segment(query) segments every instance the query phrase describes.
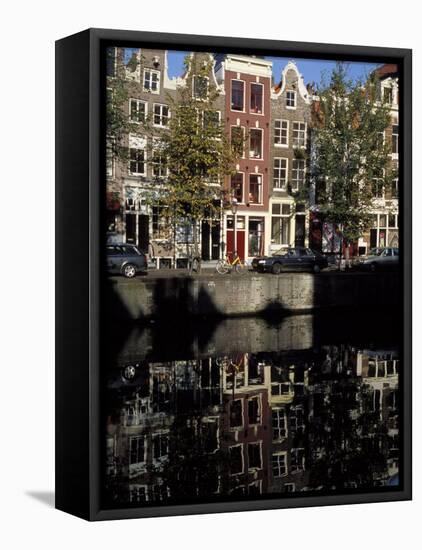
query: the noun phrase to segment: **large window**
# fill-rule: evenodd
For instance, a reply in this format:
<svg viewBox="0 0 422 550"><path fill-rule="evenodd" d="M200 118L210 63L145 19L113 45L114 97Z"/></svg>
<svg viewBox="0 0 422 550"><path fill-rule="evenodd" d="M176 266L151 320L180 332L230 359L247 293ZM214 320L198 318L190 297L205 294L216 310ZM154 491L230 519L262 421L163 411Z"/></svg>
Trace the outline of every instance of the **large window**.
<svg viewBox="0 0 422 550"><path fill-rule="evenodd" d="M160 72L152 69L144 69L143 76L143 87L144 91L153 93L158 94L160 90Z"/></svg>
<svg viewBox="0 0 422 550"><path fill-rule="evenodd" d="M130 438L130 464L137 464L145 462L145 436L136 436Z"/></svg>
<svg viewBox="0 0 422 550"><path fill-rule="evenodd" d="M392 151L393 155L398 155L399 149L399 127L397 124L392 126Z"/></svg>
<svg viewBox="0 0 422 550"><path fill-rule="evenodd" d="M193 84L192 82L193 90L193 97L201 100L207 98L208 92L208 87L209 81L208 77L196 75L193 78Z"/></svg>
<svg viewBox="0 0 422 550"><path fill-rule="evenodd" d="M272 409L272 414L273 440L274 441L279 441L287 436L287 425L286 414L285 409Z"/></svg>
<svg viewBox="0 0 422 550"><path fill-rule="evenodd" d="M261 442L255 443L248 443L248 469L262 469L261 446Z"/></svg>
<svg viewBox="0 0 422 550"><path fill-rule="evenodd" d="M306 123L302 122L293 122L292 143L294 148L295 147L305 147L306 145Z"/></svg>
<svg viewBox="0 0 422 550"><path fill-rule="evenodd" d="M305 160L301 159L293 159L292 164L292 189L296 191L303 188L305 181Z"/></svg>
<svg viewBox="0 0 422 550"><path fill-rule="evenodd" d="M296 92L291 90L287 90L289 91L286 91L286 107L289 108L296 108Z"/></svg>
<svg viewBox="0 0 422 550"><path fill-rule="evenodd" d="M260 423L261 419L260 403L260 399L258 396L254 397L253 397L248 400L248 421L249 425L258 424Z"/></svg>
<svg viewBox="0 0 422 550"><path fill-rule="evenodd" d="M258 159L262 159L263 151L263 130L254 128L250 130L250 158Z"/></svg>
<svg viewBox="0 0 422 550"><path fill-rule="evenodd" d="M131 147L129 150L129 171L131 175L146 175L146 154L144 149L137 148Z"/></svg>
<svg viewBox="0 0 422 550"><path fill-rule="evenodd" d="M161 178L167 176L167 171L166 160L164 155L160 149L158 144L154 149L153 153L152 162L152 172L154 177Z"/></svg>
<svg viewBox="0 0 422 550"><path fill-rule="evenodd" d="M287 467L286 452L279 452L272 455L272 464L273 476L274 478L281 477L287 474Z"/></svg>
<svg viewBox="0 0 422 550"><path fill-rule="evenodd" d="M166 458L168 454L169 448L169 439L168 434L158 433L160 434L154 434L152 440L153 452L153 456L154 460L162 460Z"/></svg>
<svg viewBox="0 0 422 550"><path fill-rule="evenodd" d="M272 205L272 216L271 237L273 244L284 245L290 245L290 204L282 203L284 204L276 203Z"/></svg>
<svg viewBox="0 0 422 550"><path fill-rule="evenodd" d="M244 111L244 82L239 80L231 80L231 110L236 111Z"/></svg>
<svg viewBox="0 0 422 550"><path fill-rule="evenodd" d="M284 158L274 158L274 166L273 181L273 185L275 189L285 189L287 184L287 177L288 159Z"/></svg>
<svg viewBox="0 0 422 550"><path fill-rule="evenodd" d="M169 108L167 105L161 104L154 104L153 109L154 110L153 121L154 125L157 126L165 127L168 125L169 115Z"/></svg>
<svg viewBox="0 0 422 550"><path fill-rule="evenodd" d="M261 204L262 200L262 176L257 174L251 174L249 181L249 202L256 204Z"/></svg>
<svg viewBox="0 0 422 550"><path fill-rule="evenodd" d="M253 113L262 114L263 110L263 85L258 83L252 83L251 86L250 107L250 111Z"/></svg>
<svg viewBox="0 0 422 550"><path fill-rule="evenodd" d="M144 122L146 118L147 112L147 102L135 99L130 99L129 106L129 111L130 121L135 123Z"/></svg>
<svg viewBox="0 0 422 550"><path fill-rule="evenodd" d="M244 201L244 188L243 173L237 173L231 176L231 191L233 196L237 199L238 203L243 203Z"/></svg>
<svg viewBox="0 0 422 550"><path fill-rule="evenodd" d="M274 127L274 145L288 146L288 135L289 121L285 120L275 120Z"/></svg>

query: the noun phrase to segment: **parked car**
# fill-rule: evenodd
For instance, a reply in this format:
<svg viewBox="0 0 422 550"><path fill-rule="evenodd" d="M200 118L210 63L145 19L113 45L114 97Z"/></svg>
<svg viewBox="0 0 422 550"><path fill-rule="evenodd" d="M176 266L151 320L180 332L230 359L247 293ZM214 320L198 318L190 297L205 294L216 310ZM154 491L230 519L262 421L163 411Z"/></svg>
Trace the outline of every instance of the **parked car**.
<svg viewBox="0 0 422 550"><path fill-rule="evenodd" d="M271 256L258 259L257 266L257 271L262 272L270 272L278 275L282 271L297 271L301 270L312 271L317 274L320 270L328 267L328 260L320 253L304 247L292 247Z"/></svg>
<svg viewBox="0 0 422 550"><path fill-rule="evenodd" d="M368 270L374 272L378 270L382 270L397 269L399 265L399 249L394 247L385 247L387 248L376 249L369 254L366 258L361 261L359 265L360 269Z"/></svg>
<svg viewBox="0 0 422 550"><path fill-rule="evenodd" d="M139 250L136 246L127 244L109 244L106 248L106 256L107 270L109 274L121 274L128 278L133 278L138 273L147 271L147 259L145 254Z"/></svg>

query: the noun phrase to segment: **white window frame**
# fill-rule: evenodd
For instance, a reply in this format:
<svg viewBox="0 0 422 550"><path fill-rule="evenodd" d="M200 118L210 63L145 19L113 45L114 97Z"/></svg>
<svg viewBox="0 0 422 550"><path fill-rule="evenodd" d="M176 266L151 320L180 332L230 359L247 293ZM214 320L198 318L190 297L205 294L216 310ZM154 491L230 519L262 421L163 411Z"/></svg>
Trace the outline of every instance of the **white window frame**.
<svg viewBox="0 0 422 550"><path fill-rule="evenodd" d="M292 126L292 147L294 148L298 148L305 149L307 145L307 123L304 121L293 121ZM299 133L303 132L303 145L299 145L295 143L295 135L294 137L295 131ZM299 129L295 130L295 125L299 125ZM300 125L304 125L304 130L300 129Z"/></svg>
<svg viewBox="0 0 422 550"><path fill-rule="evenodd" d="M291 183L291 187L293 191L299 191L299 189L305 185L306 177L306 164L305 159L292 158L292 172ZM294 165L298 162L303 163L303 181L299 183L298 180L294 180L294 172L299 173L299 169L295 169Z"/></svg>
<svg viewBox="0 0 422 550"><path fill-rule="evenodd" d="M286 451L277 451L279 452L272 453L271 462L272 474L274 478L279 478L284 477L288 475L287 453ZM284 472L277 475L274 475L274 461L275 457L279 457L281 456L285 457L284 458ZM277 468L280 473L280 465L278 459L277 460Z"/></svg>
<svg viewBox="0 0 422 550"><path fill-rule="evenodd" d="M261 396L259 395L255 395L248 398L248 425L251 426L256 426L262 424L262 403ZM252 423L249 420L249 402L253 400L256 400L258 404L258 422Z"/></svg>
<svg viewBox="0 0 422 550"><path fill-rule="evenodd" d="M275 119L274 124L274 146L277 147L288 148L289 146L289 135L290 121L286 119ZM283 123L286 123L287 127L285 128L286 132L286 143L276 143L276 136L278 132L279 134L280 141L282 137L282 132L284 129L282 126ZM276 123L279 122L280 124L280 128L276 128Z"/></svg>
<svg viewBox="0 0 422 550"><path fill-rule="evenodd" d="M397 123L392 125L392 150L391 148L392 151L391 155L393 159L398 159L399 155L399 126L398 121ZM393 152L394 135L395 137L396 135L397 145L397 152ZM395 134L393 130L395 125L398 129L398 132L396 133Z"/></svg>
<svg viewBox="0 0 422 550"><path fill-rule="evenodd" d="M128 171L129 175L138 176L145 176L147 173L147 151L145 146L144 148L138 147L129 147ZM134 162L138 163L142 161L135 160L137 161L135 161L130 159L130 153L132 150L139 151L143 151L144 157L142 162L144 167L144 171L142 172L132 172L131 169L131 163Z"/></svg>
<svg viewBox="0 0 422 550"><path fill-rule="evenodd" d="M295 110L297 106L297 92L294 90L286 90L285 103L285 107L286 109ZM288 104L289 100L289 94L293 94L294 100L294 105L290 105Z"/></svg>
<svg viewBox="0 0 422 550"><path fill-rule="evenodd" d="M150 93L158 95L160 93L160 89L161 83L160 81L161 77L160 72L161 71L150 68L148 68L147 67L143 69L142 78L142 88L144 92ZM151 75L156 73L157 77L157 90L154 90L150 87L150 88L145 87L146 78L146 74L148 71ZM149 79L150 83L150 86L151 86L152 82L152 78Z"/></svg>
<svg viewBox="0 0 422 550"><path fill-rule="evenodd" d="M271 243L272 241L272 230L273 218L281 219L282 220L286 220L288 227L288 242L284 243L283 242L277 243L273 243L280 247L286 247L290 245L291 235L291 219L292 215L291 210L292 204L286 201L284 202L272 202L271 209ZM283 209L283 205L287 204L290 209L289 214L282 214ZM280 205L280 214L273 213L273 205ZM282 238L279 239L282 241Z"/></svg>
<svg viewBox="0 0 422 550"><path fill-rule="evenodd" d="M262 445L262 441L252 441L247 443L248 463L248 471L258 471L262 469L263 467L263 462ZM259 446L260 460L260 465L259 467L253 466L252 468L249 464L249 446Z"/></svg>
<svg viewBox="0 0 422 550"><path fill-rule="evenodd" d="M155 153L158 148L156 144L160 142L158 138L153 138L153 148L151 162L150 161L151 167L151 173L153 177L158 178L165 178L168 174L168 167L166 166L163 167L163 163L154 161ZM159 167L159 170L163 172L162 174L155 174L154 171L156 167ZM160 155L160 160L162 159L162 155Z"/></svg>
<svg viewBox="0 0 422 550"><path fill-rule="evenodd" d="M152 114L153 120L153 126L160 128L166 128L168 127L168 123L170 119L170 110L169 105L161 103L153 103L153 110ZM167 124L162 124L162 121L164 116L162 111L163 107L168 109L167 118ZM160 114L156 115L155 110L156 107L160 107ZM159 116L160 120L160 124L155 122L155 117Z"/></svg>
<svg viewBox="0 0 422 550"><path fill-rule="evenodd" d="M246 93L246 81L239 78L232 78L230 81L230 110L231 112L240 113L245 113ZM243 106L242 110L237 110L232 108L232 100L233 82L235 81L242 82L243 84Z"/></svg>
<svg viewBox="0 0 422 550"><path fill-rule="evenodd" d="M264 131L262 128L258 128L254 127L255 128L250 128L249 143L249 158L253 160L263 160L264 150ZM257 156L252 156L252 152L251 143L252 132L260 132L261 136L261 141L260 156L256 157Z"/></svg>
<svg viewBox="0 0 422 550"><path fill-rule="evenodd" d="M113 150L113 143L108 141L106 145L106 177L112 179L115 177L115 158Z"/></svg>
<svg viewBox="0 0 422 550"><path fill-rule="evenodd" d="M264 88L264 84L263 84L259 82L250 82L249 96L249 110L250 114L261 116L265 115L264 114L264 105L265 101ZM251 110L252 90L252 86L255 86L253 85L260 86L262 90L262 107L261 112L256 112Z"/></svg>
<svg viewBox="0 0 422 550"><path fill-rule="evenodd" d="M143 121L138 119L136 120L131 116L132 114L132 102L136 102L137 111L138 115L139 113L139 105L142 104L144 105L144 120L145 121L148 115L148 102L135 98L129 98L129 118L130 122L134 123L139 124Z"/></svg>
<svg viewBox="0 0 422 550"><path fill-rule="evenodd" d="M288 178L289 159L286 157L274 157L273 162L273 190L276 191L286 191L287 188ZM280 183L283 181L281 178L277 178L277 180L275 175L276 171L275 163L276 161L280 161L282 160L286 161L285 162L285 176L284 183ZM278 166L277 170L282 170L282 168ZM278 183L276 186L276 180Z"/></svg>
<svg viewBox="0 0 422 550"><path fill-rule="evenodd" d="M262 205L263 203L263 174L254 172L249 174L248 189L248 203L255 205ZM253 202L253 201L249 199L249 197L251 194L251 177L255 177L255 176L259 178L260 176L261 180L259 188L259 196L258 198L259 202Z"/></svg>
<svg viewBox="0 0 422 550"><path fill-rule="evenodd" d="M135 436L130 436L129 441L129 464L132 465L141 465L146 463L147 455L147 440L145 435L139 435ZM131 446L132 448L132 441L136 440L140 440L142 439L143 441L144 453L143 460L135 462L132 462L131 457L132 451Z"/></svg>
<svg viewBox="0 0 422 550"><path fill-rule="evenodd" d="M287 413L285 408L272 408L272 425L273 435L272 442L278 442L282 441L288 437L289 430L287 417ZM281 413L284 420L284 429L285 435L278 437L274 437L274 432L276 429L279 433L282 428L280 428L280 423ZM275 412L277 415L277 428L274 427L274 416Z"/></svg>

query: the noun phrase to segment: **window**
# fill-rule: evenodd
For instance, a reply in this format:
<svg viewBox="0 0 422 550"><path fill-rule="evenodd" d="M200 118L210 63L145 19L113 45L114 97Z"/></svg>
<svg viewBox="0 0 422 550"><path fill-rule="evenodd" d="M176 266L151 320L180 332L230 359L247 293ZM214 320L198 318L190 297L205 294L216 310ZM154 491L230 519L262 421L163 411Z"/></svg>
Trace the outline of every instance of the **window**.
<svg viewBox="0 0 422 550"><path fill-rule="evenodd" d="M106 176L112 178L114 175L114 161L113 148L113 144L108 141L107 143L106 150Z"/></svg>
<svg viewBox="0 0 422 550"><path fill-rule="evenodd" d="M167 171L166 160L164 155L158 147L153 151L152 166L152 172L154 177L161 178L167 176Z"/></svg>
<svg viewBox="0 0 422 550"><path fill-rule="evenodd" d="M155 70L149 69L144 69L143 76L143 90L149 92L153 93L158 94L160 90L160 72Z"/></svg>
<svg viewBox="0 0 422 550"><path fill-rule="evenodd" d="M231 190L232 194L240 204L244 202L243 187L244 189L243 180L243 173L237 173L231 176Z"/></svg>
<svg viewBox="0 0 422 550"><path fill-rule="evenodd" d="M292 189L296 191L303 188L305 181L305 161L301 159L293 159L292 164Z"/></svg>
<svg viewBox="0 0 422 550"><path fill-rule="evenodd" d="M293 132L292 137L293 147L305 147L306 145L306 123L302 122L293 122Z"/></svg>
<svg viewBox="0 0 422 550"><path fill-rule="evenodd" d="M157 460L165 458L168 454L169 439L167 434L154 434L152 439L153 449L153 459Z"/></svg>
<svg viewBox="0 0 422 550"><path fill-rule="evenodd" d="M385 103L392 104L393 95L393 91L391 87L384 87L383 90L383 99Z"/></svg>
<svg viewBox="0 0 422 550"><path fill-rule="evenodd" d="M399 149L399 127L397 124L392 126L392 151L393 155L398 155Z"/></svg>
<svg viewBox="0 0 422 550"><path fill-rule="evenodd" d="M137 464L145 462L145 436L136 436L130 438L130 464Z"/></svg>
<svg viewBox="0 0 422 550"><path fill-rule="evenodd" d="M244 82L239 80L231 80L231 110L236 111L244 111Z"/></svg>
<svg viewBox="0 0 422 550"><path fill-rule="evenodd" d="M286 413L284 409L273 409L272 414L273 439L273 441L279 441L287 436L287 428Z"/></svg>
<svg viewBox="0 0 422 550"><path fill-rule="evenodd" d="M262 114L263 110L263 85L258 83L252 83L251 85L250 108L250 112L253 113Z"/></svg>
<svg viewBox="0 0 422 550"><path fill-rule="evenodd" d="M130 99L129 106L129 113L130 121L137 123L144 122L146 118L147 112L147 103L143 101L135 99Z"/></svg>
<svg viewBox="0 0 422 550"><path fill-rule="evenodd" d="M284 487L284 492L289 493L295 492L295 483L285 483L283 489Z"/></svg>
<svg viewBox="0 0 422 550"><path fill-rule="evenodd" d="M153 122L155 126L158 126L165 127L168 125L169 113L169 108L167 105L159 104L154 104L153 109L154 109Z"/></svg>
<svg viewBox="0 0 422 550"><path fill-rule="evenodd" d="M392 198L398 198L399 192L398 182L398 178L394 178L392 182L391 194Z"/></svg>
<svg viewBox="0 0 422 550"><path fill-rule="evenodd" d="M288 90L286 93L286 107L289 108L296 108L296 92L291 90Z"/></svg>
<svg viewBox="0 0 422 550"><path fill-rule="evenodd" d="M244 127L238 126L231 126L231 142L232 146L235 150L236 154L240 157L244 157L245 128Z"/></svg>
<svg viewBox="0 0 422 550"><path fill-rule="evenodd" d="M250 425L257 424L261 423L260 401L259 397L253 397L248 400L248 421Z"/></svg>
<svg viewBox="0 0 422 550"><path fill-rule="evenodd" d="M146 159L145 151L142 149L134 148L130 148L129 153L129 170L130 174L135 175L145 175Z"/></svg>
<svg viewBox="0 0 422 550"><path fill-rule="evenodd" d="M383 198L384 194L384 187L383 174L381 173L377 174L372 180L372 191L374 198Z"/></svg>
<svg viewBox="0 0 422 550"><path fill-rule="evenodd" d="M130 501L132 502L141 503L145 503L147 500L147 487L144 485L130 485Z"/></svg>
<svg viewBox="0 0 422 550"><path fill-rule="evenodd" d="M193 85L193 97L200 100L202 99L206 99L208 94L208 87L209 81L208 77L195 75L193 78L192 87Z"/></svg>
<svg viewBox="0 0 422 550"><path fill-rule="evenodd" d="M250 130L250 158L258 159L262 159L263 130L254 128Z"/></svg>
<svg viewBox="0 0 422 550"><path fill-rule="evenodd" d="M216 111L209 110L205 111L204 111L203 115L204 127L206 129L211 128L218 129L220 125L220 121L221 115L220 111Z"/></svg>
<svg viewBox="0 0 422 550"><path fill-rule="evenodd" d="M237 400L233 401L230 404L230 427L241 427L243 424L242 401L241 398Z"/></svg>
<svg viewBox="0 0 422 550"><path fill-rule="evenodd" d="M255 443L248 443L248 469L262 469L261 450L261 442Z"/></svg>
<svg viewBox="0 0 422 550"><path fill-rule="evenodd" d="M168 207L160 206L153 206L152 211L152 237L157 239L162 238L168 238L170 235L170 227L169 220Z"/></svg>
<svg viewBox="0 0 422 550"><path fill-rule="evenodd" d="M271 239L274 244L285 245L290 245L290 204L283 204L277 203L272 205L272 228Z"/></svg>
<svg viewBox="0 0 422 550"><path fill-rule="evenodd" d="M304 449L300 448L301 449L292 449L291 454L291 471L292 473L300 471L305 469L304 468L305 454Z"/></svg>
<svg viewBox="0 0 422 550"><path fill-rule="evenodd" d="M230 466L230 471L231 475L239 474L243 473L243 445L237 445L229 448Z"/></svg>
<svg viewBox="0 0 422 550"><path fill-rule="evenodd" d="M289 121L285 120L275 120L274 133L274 145L288 146L288 135Z"/></svg>
<svg viewBox="0 0 422 550"><path fill-rule="evenodd" d="M278 478L276 477L281 477L287 474L287 466L286 455L285 451L280 453L274 453L272 456L272 463L273 477Z"/></svg>
<svg viewBox="0 0 422 550"><path fill-rule="evenodd" d="M273 185L275 189L285 189L287 182L287 175L288 159L284 158L274 158L274 166L273 181Z"/></svg>
<svg viewBox="0 0 422 550"><path fill-rule="evenodd" d="M260 204L262 201L262 176L255 174L251 174L249 184L249 202L256 204Z"/></svg>

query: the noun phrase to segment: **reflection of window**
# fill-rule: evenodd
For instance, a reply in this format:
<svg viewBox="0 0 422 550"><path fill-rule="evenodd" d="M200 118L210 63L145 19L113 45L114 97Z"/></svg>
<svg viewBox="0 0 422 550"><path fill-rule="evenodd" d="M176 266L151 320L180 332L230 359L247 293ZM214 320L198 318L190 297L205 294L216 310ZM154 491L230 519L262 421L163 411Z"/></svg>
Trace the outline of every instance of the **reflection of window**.
<svg viewBox="0 0 422 550"><path fill-rule="evenodd" d="M290 204L282 204L276 203L272 205L272 228L271 239L274 244L285 245L290 244Z"/></svg>
<svg viewBox="0 0 422 550"><path fill-rule="evenodd" d="M243 203L244 202L243 193L243 173L237 173L231 176L231 191L232 193L239 203Z"/></svg>
<svg viewBox="0 0 422 550"><path fill-rule="evenodd" d="M163 127L167 126L169 117L169 108L167 105L159 104L154 104L153 110L154 109L153 121L154 125Z"/></svg>
<svg viewBox="0 0 422 550"><path fill-rule="evenodd" d="M288 382L281 383L273 382L271 385L271 394L275 396L289 395L290 391L290 383Z"/></svg>
<svg viewBox="0 0 422 550"><path fill-rule="evenodd" d="M130 485L130 501L132 502L141 503L145 503L147 500L147 486L145 485Z"/></svg>
<svg viewBox="0 0 422 550"><path fill-rule="evenodd" d="M130 99L130 111L129 115L132 122L142 122L145 120L147 112L147 103L143 101L135 99Z"/></svg>
<svg viewBox="0 0 422 550"><path fill-rule="evenodd" d="M273 182L274 188L279 189L285 189L287 182L287 173L288 159L284 158L274 158L274 167Z"/></svg>
<svg viewBox="0 0 422 550"><path fill-rule="evenodd" d="M161 459L167 456L168 452L168 446L169 440L167 434L154 434L153 437L153 456L155 460Z"/></svg>
<svg viewBox="0 0 422 550"><path fill-rule="evenodd" d="M287 474L287 468L286 453L284 452L280 452L278 453L274 453L272 456L272 465L273 477L280 477Z"/></svg>
<svg viewBox="0 0 422 550"><path fill-rule="evenodd" d="M286 92L286 107L291 108L295 108L296 106L296 92L290 90Z"/></svg>
<svg viewBox="0 0 422 550"><path fill-rule="evenodd" d="M263 85L258 83L252 83L251 86L250 109L251 112L261 114L263 110Z"/></svg>
<svg viewBox="0 0 422 550"><path fill-rule="evenodd" d="M193 78L193 94L194 98L199 99L204 99L207 97L208 91L208 78L204 76L200 76L196 75Z"/></svg>
<svg viewBox="0 0 422 550"><path fill-rule="evenodd" d="M260 442L256 443L248 443L248 465L249 469L258 469L262 468L261 451L261 446Z"/></svg>
<svg viewBox="0 0 422 550"><path fill-rule="evenodd" d="M287 436L287 429L286 414L285 409L273 409L272 414L273 439L273 441L279 441Z"/></svg>
<svg viewBox="0 0 422 550"><path fill-rule="evenodd" d="M305 161L301 159L292 159L292 189L296 191L303 188L305 181Z"/></svg>
<svg viewBox="0 0 422 550"><path fill-rule="evenodd" d="M274 133L274 143L277 145L281 145L288 146L288 131L289 121L285 120L275 120Z"/></svg>
<svg viewBox="0 0 422 550"><path fill-rule="evenodd" d="M256 424L260 423L261 419L260 406L260 400L258 396L256 397L250 398L248 401L248 421L250 425L252 424Z"/></svg>
<svg viewBox="0 0 422 550"><path fill-rule="evenodd" d="M231 80L231 110L238 111L244 111L244 82L239 80Z"/></svg>
<svg viewBox="0 0 422 550"><path fill-rule="evenodd" d="M160 72L155 70L149 69L144 69L143 78L143 87L144 91L148 91L157 94L159 93L160 87L159 82Z"/></svg>
<svg viewBox="0 0 422 550"><path fill-rule="evenodd" d="M299 448L301 449L292 449L291 452L291 473L299 471L304 470L305 453L303 448Z"/></svg>
<svg viewBox="0 0 422 550"><path fill-rule="evenodd" d="M240 399L233 401L230 404L230 427L239 427L243 425L242 405L242 401L243 400Z"/></svg>
<svg viewBox="0 0 422 550"><path fill-rule="evenodd" d="M250 129L250 158L261 159L262 157L263 133L261 129Z"/></svg>
<svg viewBox="0 0 422 550"><path fill-rule="evenodd" d="M130 438L130 464L137 464L145 462L145 436L136 436Z"/></svg>
<svg viewBox="0 0 422 550"><path fill-rule="evenodd" d="M237 445L229 448L230 466L230 471L231 475L243 473L243 445Z"/></svg>
<svg viewBox="0 0 422 550"><path fill-rule="evenodd" d="M306 123L302 122L293 122L292 141L294 147L305 147L306 143Z"/></svg>
<svg viewBox="0 0 422 550"><path fill-rule="evenodd" d="M250 175L249 192L249 202L256 204L260 204L262 199L261 200L262 194L262 175L252 174Z"/></svg>

